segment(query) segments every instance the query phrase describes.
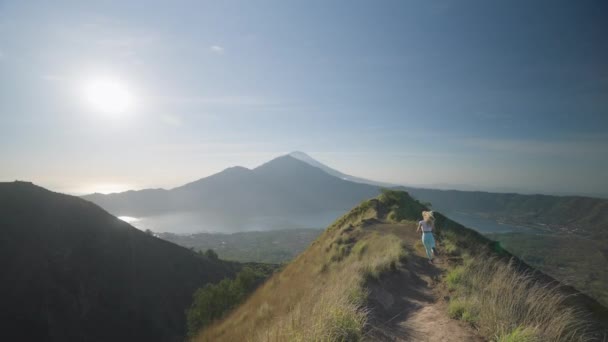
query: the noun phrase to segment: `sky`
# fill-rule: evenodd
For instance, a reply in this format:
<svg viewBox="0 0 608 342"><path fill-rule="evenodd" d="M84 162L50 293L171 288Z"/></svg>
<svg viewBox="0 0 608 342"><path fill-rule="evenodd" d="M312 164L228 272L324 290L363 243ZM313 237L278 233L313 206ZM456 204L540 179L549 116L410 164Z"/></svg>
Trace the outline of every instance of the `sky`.
<svg viewBox="0 0 608 342"><path fill-rule="evenodd" d="M237 165L252 167L297 149L344 173L386 182L427 187L569 194L608 194L608 19L608 4L604 1L208 1L0 1L0 181L29 180L53 190L76 194L177 186Z"/></svg>

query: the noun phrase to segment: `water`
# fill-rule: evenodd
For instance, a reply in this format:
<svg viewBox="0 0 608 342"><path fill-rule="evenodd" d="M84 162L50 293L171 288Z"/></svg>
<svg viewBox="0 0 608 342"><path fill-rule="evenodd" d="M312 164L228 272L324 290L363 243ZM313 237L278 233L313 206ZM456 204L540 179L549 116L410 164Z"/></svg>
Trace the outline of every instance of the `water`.
<svg viewBox="0 0 608 342"><path fill-rule="evenodd" d="M230 233L248 231L264 231L282 229L305 228L325 228L342 215L344 211L327 211L305 215L293 215L289 217L275 216L263 216L244 219L235 219L210 213L194 213L184 212L144 217L133 217L123 216L119 218L142 230L149 229L155 232L169 232L179 234L188 234L202 232L215 233L213 232ZM542 231L534 228L516 225L500 223L494 220L463 212L443 212L447 217L467 227L475 230L483 234L520 232L521 233L538 233Z"/></svg>
<svg viewBox="0 0 608 342"><path fill-rule="evenodd" d="M183 212L144 217L119 217L135 227L142 230L149 229L155 232L169 232L179 234L189 234L201 232L215 233L219 232L224 233L230 233L246 231L263 231L283 229L308 228L325 228L346 212L341 211L328 211L305 215L293 215L289 217L273 216L263 216L244 219L238 219L230 218L212 213L197 213Z"/></svg>
<svg viewBox="0 0 608 342"><path fill-rule="evenodd" d="M475 230L482 234L503 233L510 233L514 232L523 233L538 233L541 231L534 228L523 226L501 223L494 220L485 218L472 214L461 212L441 212L447 217L467 227Z"/></svg>
<svg viewBox="0 0 608 342"><path fill-rule="evenodd" d="M128 223L133 224L138 221L139 221L139 218L128 216L119 216L118 218Z"/></svg>

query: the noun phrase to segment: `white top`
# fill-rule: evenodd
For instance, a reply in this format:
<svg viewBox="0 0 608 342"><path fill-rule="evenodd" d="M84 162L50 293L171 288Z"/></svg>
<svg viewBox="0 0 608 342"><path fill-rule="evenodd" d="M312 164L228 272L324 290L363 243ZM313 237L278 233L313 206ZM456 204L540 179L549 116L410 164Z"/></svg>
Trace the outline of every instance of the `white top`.
<svg viewBox="0 0 608 342"><path fill-rule="evenodd" d="M427 222L423 220L419 222L419 224L422 228L422 231L425 232L432 232L433 228L433 224L431 223L427 223Z"/></svg>

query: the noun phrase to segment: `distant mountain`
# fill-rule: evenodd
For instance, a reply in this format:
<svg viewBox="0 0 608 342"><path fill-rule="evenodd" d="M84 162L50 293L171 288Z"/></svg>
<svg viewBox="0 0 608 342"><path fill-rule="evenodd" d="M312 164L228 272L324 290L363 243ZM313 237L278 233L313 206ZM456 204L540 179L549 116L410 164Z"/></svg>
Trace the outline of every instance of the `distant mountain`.
<svg viewBox="0 0 608 342"><path fill-rule="evenodd" d="M307 154L303 152L299 151L294 151L288 155L292 157L302 161L310 165L318 168L324 171L329 174L342 179L354 182L359 183L374 185L384 187L393 187L397 185L388 183L375 181L363 178L353 176L345 174L326 165L314 159Z"/></svg>
<svg viewBox="0 0 608 342"><path fill-rule="evenodd" d="M4 274L0 285L0 340L7 341L182 341L184 337L186 323L184 312L191 303L194 291L206 283L219 281L239 270L239 264L206 258L187 249L149 235L112 216L94 204L80 198L51 192L29 182L0 183L0 268Z"/></svg>
<svg viewBox="0 0 608 342"><path fill-rule="evenodd" d="M213 175L170 190L155 189L126 192L108 195L96 194L82 197L99 205L117 216L132 216L136 217L181 212L213 213L230 219L274 216L289 217L329 211L345 211L363 199L375 196L380 192L377 186L352 182L333 176L318 168L290 156L282 156L251 170L243 167L233 167Z"/></svg>
<svg viewBox="0 0 608 342"><path fill-rule="evenodd" d="M348 175L324 165L303 152L293 152L251 170L243 167L233 167L216 174L170 190L152 189L105 195L99 194L88 195L83 197L96 203L117 216L133 216L138 217L171 213L194 212L209 220L211 216L219 217L217 221L236 220L244 221L254 217L271 217L290 218L322 212L345 211L359 201L377 195L379 187L391 185ZM434 208L447 212L465 212L508 223L528 225L535 224L553 231L564 228L604 236L608 233L608 200L604 199L576 196L527 195L517 194L451 190L438 190L399 186L392 188L405 190L421 201L431 203ZM163 223L163 230L172 231L173 227L182 222ZM320 228L310 226L301 228Z"/></svg>

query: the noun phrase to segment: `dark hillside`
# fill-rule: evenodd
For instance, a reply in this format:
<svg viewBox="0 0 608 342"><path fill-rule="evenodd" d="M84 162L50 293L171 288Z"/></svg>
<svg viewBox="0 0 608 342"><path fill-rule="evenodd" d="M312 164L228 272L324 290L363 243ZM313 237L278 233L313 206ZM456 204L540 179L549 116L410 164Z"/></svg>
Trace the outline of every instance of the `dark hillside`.
<svg viewBox="0 0 608 342"><path fill-rule="evenodd" d="M7 341L132 341L137 340L156 341L181 340L186 332L184 312L191 302L193 292L206 283L219 281L234 274L240 267L236 264L206 258L189 250L146 234L115 218L94 204L75 197L54 193L29 183L0 183L0 268L4 275L0 287L2 300L0 339Z"/></svg>

